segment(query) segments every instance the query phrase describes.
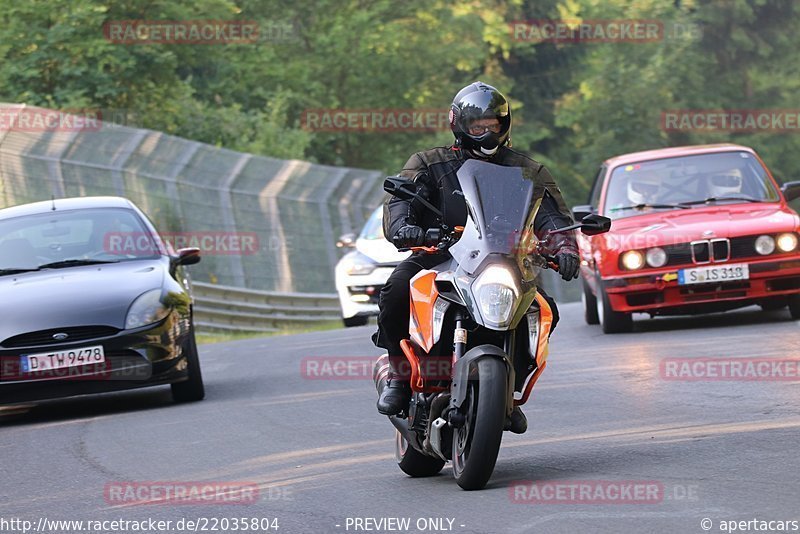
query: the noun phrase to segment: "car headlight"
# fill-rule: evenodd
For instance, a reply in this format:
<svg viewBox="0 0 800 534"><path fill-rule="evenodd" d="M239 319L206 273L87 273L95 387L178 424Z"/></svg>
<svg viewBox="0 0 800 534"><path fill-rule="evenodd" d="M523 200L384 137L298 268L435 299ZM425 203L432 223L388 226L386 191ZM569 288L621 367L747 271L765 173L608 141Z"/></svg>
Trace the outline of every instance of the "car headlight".
<svg viewBox="0 0 800 534"><path fill-rule="evenodd" d="M777 236L776 243L778 249L782 252L788 252L792 251L796 249L798 245L798 238L796 234L792 233L784 233Z"/></svg>
<svg viewBox="0 0 800 534"><path fill-rule="evenodd" d="M768 235L762 235L757 238L755 242L755 249L759 255L768 255L774 252L776 246L775 241L773 237Z"/></svg>
<svg viewBox="0 0 800 534"><path fill-rule="evenodd" d="M165 318L171 310L162 303L161 299L162 289L153 289L139 296L133 303L129 309L126 318L125 329L131 329L155 323Z"/></svg>
<svg viewBox="0 0 800 534"><path fill-rule="evenodd" d="M490 324L501 325L509 321L514 310L515 304L520 292L509 269L501 266L494 265L489 267L479 276L474 285L474 290L482 316Z"/></svg>
<svg viewBox="0 0 800 534"><path fill-rule="evenodd" d="M654 247L647 250L646 255L646 261L649 266L656 268L662 267L667 264L668 257L666 251L662 248L658 247Z"/></svg>
<svg viewBox="0 0 800 534"><path fill-rule="evenodd" d="M355 253L350 256L343 259L343 270L348 275L367 275L373 272L376 267L376 263L366 256L359 253Z"/></svg>
<svg viewBox="0 0 800 534"><path fill-rule="evenodd" d="M645 264L645 260L644 256L641 252L634 250L625 252L622 256L622 263L625 269L630 270L637 270L642 268Z"/></svg>

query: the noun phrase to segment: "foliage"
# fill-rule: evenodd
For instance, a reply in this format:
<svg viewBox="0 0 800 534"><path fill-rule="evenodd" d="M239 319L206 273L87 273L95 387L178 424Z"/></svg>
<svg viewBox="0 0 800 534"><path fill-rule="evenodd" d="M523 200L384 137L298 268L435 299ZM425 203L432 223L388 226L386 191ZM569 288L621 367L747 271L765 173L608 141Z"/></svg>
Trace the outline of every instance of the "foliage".
<svg viewBox="0 0 800 534"><path fill-rule="evenodd" d="M800 5L792 0L514 0L473 0L468 2L365 0L297 0L289 4L272 0L85 0L0 1L0 100L64 109L83 108L123 111L132 124L220 146L274 157L305 159L325 164L373 168L396 173L412 152L452 141L449 131L362 132L352 131L326 132L303 128L304 111L316 109L446 109L457 89L478 78L507 92L514 114L513 144L551 167L571 203L583 202L598 164L609 156L635 150L674 145L732 141L755 147L779 176L790 180L800 174L800 158L796 133L665 132L660 123L663 110L796 108L799 80ZM108 40L102 30L110 21L131 20L245 20L258 22L261 33L257 42L242 44L121 44ZM664 25L665 37L654 42L558 43L514 39L510 22L533 19L653 19Z"/></svg>

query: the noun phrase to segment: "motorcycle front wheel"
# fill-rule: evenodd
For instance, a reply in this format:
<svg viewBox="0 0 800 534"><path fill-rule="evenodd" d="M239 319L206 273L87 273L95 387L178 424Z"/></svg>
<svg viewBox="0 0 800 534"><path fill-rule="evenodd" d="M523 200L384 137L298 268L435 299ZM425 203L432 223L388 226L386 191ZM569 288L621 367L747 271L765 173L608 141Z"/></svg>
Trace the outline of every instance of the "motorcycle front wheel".
<svg viewBox="0 0 800 534"><path fill-rule="evenodd" d="M454 429L452 459L453 474L459 486L465 490L473 490L482 489L490 478L497 460L505 422L507 371L505 363L496 358L486 357L477 361L474 371L470 376L467 397L464 401L466 420L462 428Z"/></svg>

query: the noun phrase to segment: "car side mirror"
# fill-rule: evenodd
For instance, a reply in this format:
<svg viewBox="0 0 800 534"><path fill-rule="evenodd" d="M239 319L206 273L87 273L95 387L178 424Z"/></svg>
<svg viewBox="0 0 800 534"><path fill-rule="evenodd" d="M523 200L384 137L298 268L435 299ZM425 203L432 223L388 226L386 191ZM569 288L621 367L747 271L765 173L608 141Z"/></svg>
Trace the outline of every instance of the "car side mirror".
<svg viewBox="0 0 800 534"><path fill-rule="evenodd" d="M384 190L391 195L404 200L411 200L417 196L417 191L416 184L409 179L398 176L392 176L386 178L384 182Z"/></svg>
<svg viewBox="0 0 800 534"><path fill-rule="evenodd" d="M781 191L787 202L800 198L800 181L794 181L785 183L781 188Z"/></svg>
<svg viewBox="0 0 800 534"><path fill-rule="evenodd" d="M611 218L606 217L595 214L591 214L581 218L580 228L582 233L591 236L608 232L611 227Z"/></svg>
<svg viewBox="0 0 800 534"><path fill-rule="evenodd" d="M572 208L573 217L575 221L580 221L589 215L593 214L595 210L591 205L577 205Z"/></svg>
<svg viewBox="0 0 800 534"><path fill-rule="evenodd" d="M355 233L347 233L342 235L341 235L339 239L336 243L336 248L350 248L355 247L357 237Z"/></svg>
<svg viewBox="0 0 800 534"><path fill-rule="evenodd" d="M172 261L177 265L184 265L184 266L196 264L201 261L200 249L192 247L194 248L182 248L177 251L177 255Z"/></svg>

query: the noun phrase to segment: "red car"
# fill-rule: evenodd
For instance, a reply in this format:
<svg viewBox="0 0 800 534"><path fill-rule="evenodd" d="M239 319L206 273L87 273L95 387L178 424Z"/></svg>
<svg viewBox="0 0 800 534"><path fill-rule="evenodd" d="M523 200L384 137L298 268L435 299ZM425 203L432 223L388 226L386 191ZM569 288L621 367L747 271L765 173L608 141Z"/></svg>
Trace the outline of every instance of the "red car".
<svg viewBox="0 0 800 534"><path fill-rule="evenodd" d="M606 334L633 330L632 312L643 312L651 315L688 314L721 311L754 304L770 310L788 306L794 319L800 319L800 248L798 244L800 217L786 203L800 196L800 182L789 182L780 187L758 155L748 147L725 144L661 149L622 155L605 161L595 179L588 205L573 207L576 220L590 213L599 213L613 219L611 231L607 234L579 237L585 318L588 324L600 324Z"/></svg>

